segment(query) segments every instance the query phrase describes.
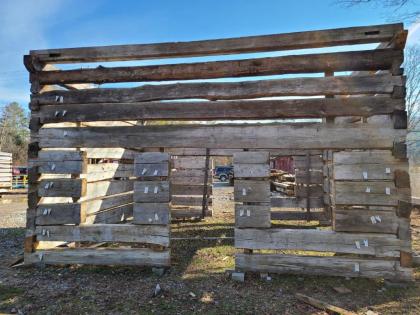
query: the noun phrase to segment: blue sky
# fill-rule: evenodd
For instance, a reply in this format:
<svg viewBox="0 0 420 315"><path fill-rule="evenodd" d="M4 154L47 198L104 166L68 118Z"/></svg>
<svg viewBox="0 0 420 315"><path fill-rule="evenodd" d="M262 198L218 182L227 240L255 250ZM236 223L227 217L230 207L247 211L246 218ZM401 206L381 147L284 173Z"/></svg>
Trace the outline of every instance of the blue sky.
<svg viewBox="0 0 420 315"><path fill-rule="evenodd" d="M171 0L145 0L117 1L93 0L89 1L71 0L0 0L0 107L14 100L26 106L29 99L29 90L28 75L22 63L23 55L31 49L35 49L156 42L171 41L183 41L312 30L388 23L393 11L373 5L366 5L349 8L334 4L333 0L308 1L253 0ZM405 26L410 29L409 43L420 43L420 23Z"/></svg>

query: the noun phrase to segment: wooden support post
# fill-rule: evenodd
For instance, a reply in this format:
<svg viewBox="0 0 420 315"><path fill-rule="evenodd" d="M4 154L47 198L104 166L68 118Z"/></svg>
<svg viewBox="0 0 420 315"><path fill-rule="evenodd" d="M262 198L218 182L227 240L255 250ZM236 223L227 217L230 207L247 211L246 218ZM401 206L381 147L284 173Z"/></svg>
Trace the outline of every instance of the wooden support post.
<svg viewBox="0 0 420 315"><path fill-rule="evenodd" d="M202 220L205 217L208 209L208 188L207 190L208 180L209 165L210 155L210 149L206 148L206 155L205 166L203 188L202 210Z"/></svg>

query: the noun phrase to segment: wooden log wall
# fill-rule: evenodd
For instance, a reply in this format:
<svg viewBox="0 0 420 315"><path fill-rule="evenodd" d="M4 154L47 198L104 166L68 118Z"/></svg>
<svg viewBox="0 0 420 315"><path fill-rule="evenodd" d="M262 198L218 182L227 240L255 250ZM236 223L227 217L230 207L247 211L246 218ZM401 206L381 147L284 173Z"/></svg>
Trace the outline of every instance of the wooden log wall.
<svg viewBox="0 0 420 315"><path fill-rule="evenodd" d="M205 160L210 157L202 156L187 156L173 156L172 163L173 171L171 175L172 191L172 216L175 218L195 218L202 217L203 213L203 205L205 216L212 216L212 182L213 182L210 165Z"/></svg>
<svg viewBox="0 0 420 315"><path fill-rule="evenodd" d="M10 153L4 152L0 152L0 189L11 189L12 187L12 154Z"/></svg>
<svg viewBox="0 0 420 315"><path fill-rule="evenodd" d="M121 260L109 254L110 248L87 256L83 247L71 252L57 249L38 255L42 244L47 238L52 243L61 241L82 242L92 239L93 232L100 236L94 239L144 240L155 234L160 245L169 239L156 225L148 233L139 225L129 224L126 230L118 223L118 237L109 231L111 227L88 223L89 213L126 203L135 182L130 179L135 153L150 150L191 152L180 155L201 156L190 151L198 149L207 154L229 152L281 152L285 155L300 155L293 152L306 150L310 156L322 156L325 151L333 152L323 162L330 170L323 180L325 184L299 190L307 200L271 200L271 204L295 204L307 209L328 200L334 226L341 229L349 219L348 207L366 206L370 209L352 209L353 219L362 225L371 217L359 211L377 211L387 209L385 233L350 231L318 231L325 251L342 246L349 238L357 250L370 255L373 249L377 256L361 257L290 257L278 255L238 255L236 262L238 269L376 277L406 279L410 277L409 261L410 241L402 238L408 218L400 216L411 207L404 201L409 188L400 186L405 176L372 179L371 198L366 197L356 179L348 179L348 166L334 167L333 153L351 151L390 152L395 159L406 161L405 143L407 118L405 107L405 81L400 68L407 34L401 23L326 30L202 41L61 49L33 50L23 59L31 80L31 107L29 157L35 163L30 172L28 235L26 242L27 261L64 262L114 263L127 258L128 254L120 250ZM291 240L286 246L273 239L263 245L271 249L315 250L316 246L305 247L305 242L295 242L287 231L255 227L236 230L236 245L252 251L259 232ZM146 60L157 58L180 58L219 55L211 61L153 64L146 66L106 66L109 61ZM74 222L72 227L57 224L55 229L36 225L38 206L47 202L51 205L46 216L58 209L67 214L59 222ZM223 56L231 54L262 53L295 49L315 49L309 54L291 55L233 60ZM375 49L319 53L316 48L389 42ZM266 194L255 195L255 191L264 189L262 181L256 181L245 202L267 202ZM43 163L43 152L60 152L62 158ZM135 264L149 255L139 252L126 259L128 264ZM370 166L367 173L376 174L386 163ZM81 161L67 158L66 151L79 152ZM317 121L286 123L280 119L309 119ZM98 68L79 67L86 62L101 62ZM71 229L78 229L77 237L64 238ZM354 254L355 249L343 245L343 254ZM264 120L268 123L255 124L242 122L251 119ZM51 64L76 64L61 70ZM139 82L139 86L127 87L123 82ZM389 172L404 172L404 168L400 165ZM54 161L54 168L68 173L55 173L50 165ZM235 77L242 80L212 80ZM387 117L387 122L379 122L378 117ZM295 235L306 235L304 231L298 230ZM106 88L92 85L106 83ZM169 189L162 182L159 189ZM295 74L285 79L282 74ZM110 191L113 198L104 198ZM234 125L225 121L238 120ZM173 194L179 192L174 184ZM319 123L323 119L332 123Z"/></svg>

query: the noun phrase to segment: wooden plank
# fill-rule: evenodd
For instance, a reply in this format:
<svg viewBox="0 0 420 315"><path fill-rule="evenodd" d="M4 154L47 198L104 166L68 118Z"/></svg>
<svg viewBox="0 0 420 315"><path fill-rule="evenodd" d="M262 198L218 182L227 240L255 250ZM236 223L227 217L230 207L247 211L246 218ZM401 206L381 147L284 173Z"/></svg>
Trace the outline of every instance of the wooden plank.
<svg viewBox="0 0 420 315"><path fill-rule="evenodd" d="M97 224L101 223L105 224L120 223L126 221L126 219L133 216L133 203L127 204L118 205L112 208L110 208L100 211L95 212L87 215L85 224Z"/></svg>
<svg viewBox="0 0 420 315"><path fill-rule="evenodd" d="M395 212L366 210L337 210L335 212L335 231L350 232L359 232L382 233L396 234L400 224L400 218L398 218Z"/></svg>
<svg viewBox="0 0 420 315"><path fill-rule="evenodd" d="M134 202L150 203L153 202L169 202L171 198L170 193L170 185L169 181L136 181L134 184Z"/></svg>
<svg viewBox="0 0 420 315"><path fill-rule="evenodd" d="M295 296L298 300L308 304L322 310L327 312L328 313L338 314L343 315L358 315L354 312L348 311L344 309L319 300L296 292Z"/></svg>
<svg viewBox="0 0 420 315"><path fill-rule="evenodd" d="M176 185L178 184L171 185L171 191L172 195L202 195L204 191L204 186L202 183L199 185ZM212 194L212 186L208 184L207 191L210 194Z"/></svg>
<svg viewBox="0 0 420 315"><path fill-rule="evenodd" d="M235 248L281 250L296 250L343 253L349 254L372 255L387 257L399 257L399 251L410 247L410 242L398 239L396 235L388 234L350 233L346 233L331 231L303 229L292 229L273 228L269 229L235 229ZM358 241L360 246L356 246Z"/></svg>
<svg viewBox="0 0 420 315"><path fill-rule="evenodd" d="M235 178L268 178L270 175L270 168L268 163L266 164L234 164L234 174Z"/></svg>
<svg viewBox="0 0 420 315"><path fill-rule="evenodd" d="M321 169L323 166L323 160L321 155L310 155L310 163L311 169ZM306 170L307 168L307 160L306 156L294 156L293 159L294 167L298 169L302 169Z"/></svg>
<svg viewBox="0 0 420 315"><path fill-rule="evenodd" d="M408 163L400 163L398 164L364 164L342 165L334 165L334 179L337 180L394 180L395 176L395 171L408 171Z"/></svg>
<svg viewBox="0 0 420 315"><path fill-rule="evenodd" d="M179 205L180 206L201 206L202 204L202 198L203 200L202 194L200 195L172 195L171 200L171 204L175 206ZM207 203L209 204L213 203L211 198L207 198Z"/></svg>
<svg viewBox="0 0 420 315"><path fill-rule="evenodd" d="M118 206L129 204L133 202L133 191L126 193L113 195L100 197L98 199L94 199L83 201L84 206L85 205L88 216L89 215L93 214L99 211L103 211L109 209L114 208Z"/></svg>
<svg viewBox="0 0 420 315"><path fill-rule="evenodd" d="M37 227L35 231L37 236L37 240L44 241L57 241L80 242L86 241L91 242L126 242L149 243L165 246L169 246L169 228L165 226L149 226L125 224L90 224L92 225L69 226L59 226Z"/></svg>
<svg viewBox="0 0 420 315"><path fill-rule="evenodd" d="M218 61L139 66L86 68L66 70L38 71L30 74L30 82L36 82L42 84L92 83L101 84L105 83L126 82L168 81L181 80L206 79L252 76L324 72L328 70L335 71L366 71L389 70L397 63L401 64L403 60L403 51L398 49L376 49L372 50L351 51L297 55L292 55L273 57Z"/></svg>
<svg viewBox="0 0 420 315"><path fill-rule="evenodd" d="M306 208L307 205L306 198L287 197L273 196L269 199L271 200L271 205L272 207L283 208ZM311 208L322 208L324 207L324 203L322 198L318 197L311 197L309 203Z"/></svg>
<svg viewBox="0 0 420 315"><path fill-rule="evenodd" d="M234 185L234 198L236 202L265 202L270 203L270 181L246 180L235 180Z"/></svg>
<svg viewBox="0 0 420 315"><path fill-rule="evenodd" d="M159 177L163 176L165 177L169 176L169 162L168 161L161 163L156 164L158 163L150 164L152 163L144 164L145 163L140 164L138 163L134 164L134 175L138 177Z"/></svg>
<svg viewBox="0 0 420 315"><path fill-rule="evenodd" d="M269 152L252 152L246 151L248 152L235 152L233 155L233 164L268 164L270 156Z"/></svg>
<svg viewBox="0 0 420 315"><path fill-rule="evenodd" d="M133 210L133 224L158 225L165 225L170 224L170 212L169 203L135 203Z"/></svg>
<svg viewBox="0 0 420 315"><path fill-rule="evenodd" d="M270 205L243 205L235 204L235 226L239 228L251 228L249 227L258 228L268 228L271 226L270 215Z"/></svg>
<svg viewBox="0 0 420 315"><path fill-rule="evenodd" d="M408 268L402 268L398 261L394 261L369 259L331 257L319 257L269 254L261 255L236 254L235 265L237 269L245 271L296 274L335 276L348 277L383 278L388 279L409 281L412 280L412 269Z"/></svg>
<svg viewBox="0 0 420 315"><path fill-rule="evenodd" d="M69 161L82 161L86 159L86 153L80 151L68 150L52 150L48 151L44 150L42 150L38 152L38 160L48 162Z"/></svg>
<svg viewBox="0 0 420 315"><path fill-rule="evenodd" d="M400 164L402 161L394 157L391 150L369 150L365 151L346 151L334 152L333 157L333 161L334 165L342 165L365 164Z"/></svg>
<svg viewBox="0 0 420 315"><path fill-rule="evenodd" d="M305 212L301 211L271 211L271 219L274 220L303 220L307 221L309 218L310 222L311 220L316 221L325 220L326 216L324 212L322 211L315 211L317 212L312 211L308 214L305 210Z"/></svg>
<svg viewBox="0 0 420 315"><path fill-rule="evenodd" d="M205 169L206 167L205 158L203 157L177 157L179 158L174 158L172 161L173 168L180 169Z"/></svg>
<svg viewBox="0 0 420 315"><path fill-rule="evenodd" d="M92 249L78 248L74 249L66 249L40 250L33 253L26 253L24 258L25 264L35 264L40 263L56 265L57 264L80 264L103 265L124 265L147 266L170 266L170 250L160 251L155 251L145 248L128 249L114 248L113 249L97 248Z"/></svg>
<svg viewBox="0 0 420 315"><path fill-rule="evenodd" d="M89 158L102 159L123 159L134 160L135 157L139 152L132 150L126 149L121 147L119 148L98 148L95 147L91 148L83 148L83 150L87 152L87 157Z"/></svg>
<svg viewBox="0 0 420 315"><path fill-rule="evenodd" d="M218 55L270 51L288 50L310 48L371 43L388 42L399 32L403 30L403 23L391 24L322 30L313 31L254 36L186 42L175 42L144 44L107 46L34 50L29 53L41 62L50 63L60 63L110 61L137 60L145 59L179 57L186 57L206 55Z"/></svg>
<svg viewBox="0 0 420 315"><path fill-rule="evenodd" d="M170 156L168 153L158 152L146 152L136 155L134 163L137 164L157 164L167 162L170 160ZM120 104L121 108L124 105Z"/></svg>
<svg viewBox="0 0 420 315"><path fill-rule="evenodd" d="M38 195L41 197L68 197L79 198L85 195L87 190L86 186L86 180L82 179L46 179L40 181L38 188Z"/></svg>
<svg viewBox="0 0 420 315"><path fill-rule="evenodd" d="M79 224L84 222L86 218L86 210L82 204L78 203L65 203L63 204L43 204L38 206L36 210L36 225L49 225L72 224Z"/></svg>
<svg viewBox="0 0 420 315"><path fill-rule="evenodd" d="M321 197L324 195L323 187L319 185L311 186L309 186L309 192L308 190L308 186L298 185L296 186L295 187L295 191L296 197L300 198Z"/></svg>
<svg viewBox="0 0 420 315"><path fill-rule="evenodd" d="M77 151L40 151L38 154L38 159L34 160L30 160L29 165L32 166L38 166L38 173L57 174L77 174L86 173L87 163L87 157L85 153Z"/></svg>
<svg viewBox="0 0 420 315"><path fill-rule="evenodd" d="M316 171L309 170L310 175L309 176L309 184L319 184L323 183L324 177L324 175L322 171L314 170ZM307 171L301 170L297 170L295 173L295 182L298 183L305 183L307 178Z"/></svg>
<svg viewBox="0 0 420 315"><path fill-rule="evenodd" d="M186 177L199 177L203 179L204 179L205 170L203 169L174 169L171 174L171 179ZM202 184L203 184L203 180L199 183ZM210 171L207 172L210 173Z"/></svg>
<svg viewBox="0 0 420 315"><path fill-rule="evenodd" d="M171 177L171 184L178 185L202 185L204 181L204 174L201 176L194 176L180 177L182 176L175 177Z"/></svg>
<svg viewBox="0 0 420 315"><path fill-rule="evenodd" d="M390 148L393 144L393 140L404 137L404 131L391 128L371 126L367 124L355 126L325 125L306 123L302 124L258 125L227 125L223 126L201 125L185 125L114 127L55 128L40 129L40 147L84 147L88 146L107 147L119 147L123 146L138 147L158 146L184 147L188 145L199 146L206 142L206 147L215 148L231 147L238 148L299 148L314 149L337 148L358 148L362 147L379 148ZM184 168L192 168L192 164L186 164ZM66 138L62 136L66 133Z"/></svg>
<svg viewBox="0 0 420 315"><path fill-rule="evenodd" d="M335 204L364 205L373 205L396 206L402 197L397 191L393 182L345 182L335 181Z"/></svg>
<svg viewBox="0 0 420 315"><path fill-rule="evenodd" d="M188 99L230 100L237 99L248 99L275 96L309 96L329 94L341 95L380 94L392 94L395 86L403 86L402 77L388 74L376 74L378 75L356 76L318 77L312 78L294 78L236 82L208 82L147 85L131 88L104 88L70 91L55 91L32 95L31 101L40 105L49 105L95 103L118 103L139 102L159 100Z"/></svg>
<svg viewBox="0 0 420 315"><path fill-rule="evenodd" d="M92 182L99 181L116 178L120 178L133 177L134 175L134 164L112 163L101 163L99 164L89 164L87 167L87 174L83 175L82 177L87 179L88 182Z"/></svg>
<svg viewBox="0 0 420 315"><path fill-rule="evenodd" d="M104 181L93 182L87 184L87 191L84 200L94 199L96 198L113 195L131 191L133 190L134 180L106 180Z"/></svg>
<svg viewBox="0 0 420 315"><path fill-rule="evenodd" d="M388 114L404 107L404 99L394 99L387 96L363 96L354 98L346 98L324 99L318 98L278 100L250 100L210 102L206 101L178 102L160 102L114 103L103 103L60 105L49 105L41 106L39 112L40 122L44 124L48 123L71 122L102 121L131 119L142 120L183 120L246 119L310 118L360 115L364 117L379 114ZM55 112L67 110L66 116L56 116ZM218 152L211 152L213 156ZM197 154L184 154L188 156Z"/></svg>

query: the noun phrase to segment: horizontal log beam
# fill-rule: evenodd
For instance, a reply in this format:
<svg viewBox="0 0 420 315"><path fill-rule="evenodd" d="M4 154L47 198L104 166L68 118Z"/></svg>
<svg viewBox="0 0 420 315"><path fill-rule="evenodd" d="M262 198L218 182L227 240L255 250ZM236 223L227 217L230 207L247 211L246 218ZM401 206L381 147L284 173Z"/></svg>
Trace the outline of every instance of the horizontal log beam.
<svg viewBox="0 0 420 315"><path fill-rule="evenodd" d="M278 250L303 250L308 251L331 252L366 255L376 255L384 257L399 257L399 251L403 249L409 249L411 242L398 239L396 235L383 234L342 233L333 231L329 231L294 229L273 229L235 229L235 248ZM364 240L368 241L365 244Z"/></svg>
<svg viewBox="0 0 420 315"><path fill-rule="evenodd" d="M270 254L260 255L236 254L235 265L238 270L260 272L281 273L285 274L338 276L347 277L386 278L387 279L408 281L413 279L412 269L408 268L403 268L398 261L394 261L370 259L332 257L320 257Z"/></svg>
<svg viewBox="0 0 420 315"><path fill-rule="evenodd" d="M42 128L39 132L39 146L44 148L95 147L184 147L189 146L193 147L222 148L254 148L301 149L353 148L390 149L395 141L405 136L405 130L394 130L393 128L368 125L326 125L305 123L306 124L254 125L229 125L219 126L215 125L151 126L115 127L56 128Z"/></svg>
<svg viewBox="0 0 420 315"><path fill-rule="evenodd" d="M64 63L87 62L133 60L164 58L187 57L205 55L217 55L271 51L311 48L345 45L386 42L390 41L397 33L403 31L403 23L391 24L322 30L305 32L301 32L256 36L186 42L175 42L144 44L89 47L39 50L33 50L29 53L35 57L37 62L44 63Z"/></svg>
<svg viewBox="0 0 420 315"><path fill-rule="evenodd" d="M224 61L203 62L195 63L142 66L118 67L107 68L102 66L94 69L86 69L39 71L30 74L30 81L42 84L96 83L137 82L205 79L268 75L292 74L301 73L319 73L329 71L369 71L388 70L397 63L401 64L403 60L402 50L384 49L373 50L327 53L299 55Z"/></svg>
<svg viewBox="0 0 420 315"><path fill-rule="evenodd" d="M392 94L395 86L403 86L402 77L388 74L379 74L377 75L324 77L308 78L296 78L235 82L208 82L147 85L131 88L101 88L84 90L62 91L55 91L32 95L31 102L33 108L39 105L60 105L64 104L140 102L159 100L188 99L230 100L244 98L248 99L264 97L285 96L309 96L330 94L335 95L385 94Z"/></svg>
<svg viewBox="0 0 420 315"><path fill-rule="evenodd" d="M127 242L150 243L165 246L169 246L169 228L165 226L147 226L123 224L89 224L91 225L71 226L53 226L37 227L35 231L38 240L43 241L57 241L80 242L86 241L91 242Z"/></svg>
<svg viewBox="0 0 420 315"><path fill-rule="evenodd" d="M41 263L50 265L59 264L81 264L104 265L125 265L148 266L170 266L170 250L160 251L154 251L146 248L126 249L117 248L111 249L96 248L92 249L76 248L78 249L63 249L41 250L31 253L26 253L24 259L25 264L34 264Z"/></svg>
<svg viewBox="0 0 420 315"><path fill-rule="evenodd" d="M334 98L318 98L279 100L261 100L239 101L165 102L111 103L55 105L42 106L37 114L42 124L52 123L98 121L139 120L203 120L226 119L232 120L239 119L267 119L290 118L315 118L341 116L359 116L368 117L374 115L390 114L397 110L404 108L404 100L387 97L375 97ZM57 113L66 112L65 116L57 115Z"/></svg>

